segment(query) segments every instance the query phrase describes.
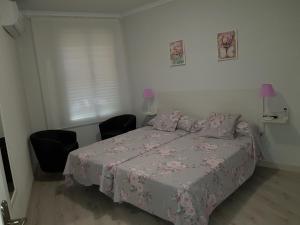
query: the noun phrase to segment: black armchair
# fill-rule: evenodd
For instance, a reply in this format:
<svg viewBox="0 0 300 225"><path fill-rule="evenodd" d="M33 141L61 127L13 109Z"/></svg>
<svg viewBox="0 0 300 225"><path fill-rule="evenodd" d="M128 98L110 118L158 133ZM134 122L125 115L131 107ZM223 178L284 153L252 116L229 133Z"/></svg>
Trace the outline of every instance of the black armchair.
<svg viewBox="0 0 300 225"><path fill-rule="evenodd" d="M106 139L125 133L130 131L136 129L136 116L134 115L128 114L124 114L126 115L122 115L111 118L99 124L100 133L101 133L102 140Z"/></svg>
<svg viewBox="0 0 300 225"><path fill-rule="evenodd" d="M45 172L63 172L66 162L69 153L79 147L77 140L77 136L75 132L71 131L59 130L48 130L37 132L31 135L30 139L41 168Z"/></svg>

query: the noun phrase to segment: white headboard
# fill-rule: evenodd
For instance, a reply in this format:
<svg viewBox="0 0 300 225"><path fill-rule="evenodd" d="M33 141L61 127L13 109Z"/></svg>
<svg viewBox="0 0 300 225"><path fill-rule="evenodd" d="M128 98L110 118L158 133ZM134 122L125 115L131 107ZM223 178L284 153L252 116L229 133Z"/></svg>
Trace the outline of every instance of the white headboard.
<svg viewBox="0 0 300 225"><path fill-rule="evenodd" d="M242 114L243 118L256 124L260 126L260 117L262 110L262 101L258 94L258 90L203 90L201 91L185 91L163 92L158 92L157 103L158 111L168 110L173 109L177 109L183 112L193 116L204 117L208 116L210 112L215 112L238 113Z"/></svg>

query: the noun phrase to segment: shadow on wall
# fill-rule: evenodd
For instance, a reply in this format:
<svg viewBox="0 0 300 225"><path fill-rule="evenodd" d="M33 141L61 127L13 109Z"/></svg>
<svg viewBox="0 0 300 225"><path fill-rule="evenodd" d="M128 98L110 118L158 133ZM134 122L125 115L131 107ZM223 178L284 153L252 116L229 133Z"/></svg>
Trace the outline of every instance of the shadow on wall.
<svg viewBox="0 0 300 225"><path fill-rule="evenodd" d="M266 126L268 135L271 137L275 145L276 144L287 145L300 146L300 134L296 127L294 125L291 120L291 114L289 114L289 121L285 124L277 124L267 123ZM268 99L267 108L272 112L280 114L283 114L283 110L286 106L289 112L291 108L286 101L286 100L283 95L279 92L277 92L275 97Z"/></svg>
<svg viewBox="0 0 300 225"><path fill-rule="evenodd" d="M267 125L269 126L268 133L272 138L274 140L275 144L287 145L300 146L300 134L296 128L291 124L290 123L283 125L279 125L273 124Z"/></svg>

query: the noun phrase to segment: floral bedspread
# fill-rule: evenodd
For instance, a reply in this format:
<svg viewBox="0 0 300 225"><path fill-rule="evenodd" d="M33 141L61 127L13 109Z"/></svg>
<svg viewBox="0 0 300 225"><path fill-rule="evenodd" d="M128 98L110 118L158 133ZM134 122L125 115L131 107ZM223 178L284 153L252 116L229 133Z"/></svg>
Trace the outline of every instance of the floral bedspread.
<svg viewBox="0 0 300 225"><path fill-rule="evenodd" d="M72 152L69 154L64 173L68 180L75 180L79 183L86 186L95 185L100 185L100 191L112 197L112 194L114 173L116 166L164 144L183 136L188 133L180 129L174 132L168 132L156 130L149 126L147 126L110 139L104 140Z"/></svg>
<svg viewBox="0 0 300 225"><path fill-rule="evenodd" d="M252 135L245 136L239 135L235 140L228 140L200 137L198 133L193 133L180 138L124 163L118 166L115 171L114 188L114 202L127 202L136 206L150 213L172 222L177 225L207 225L211 213L223 200L231 194L253 174L259 154Z"/></svg>

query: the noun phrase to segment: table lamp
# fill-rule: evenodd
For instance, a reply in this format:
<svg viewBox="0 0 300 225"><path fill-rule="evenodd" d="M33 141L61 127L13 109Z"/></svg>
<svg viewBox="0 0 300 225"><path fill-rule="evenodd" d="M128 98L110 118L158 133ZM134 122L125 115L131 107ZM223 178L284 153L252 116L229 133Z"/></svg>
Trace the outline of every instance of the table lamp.
<svg viewBox="0 0 300 225"><path fill-rule="evenodd" d="M143 94L144 99L145 103L146 111L145 109L145 114L150 115L155 114L152 109L153 102L155 95L152 89L150 88L145 88Z"/></svg>
<svg viewBox="0 0 300 225"><path fill-rule="evenodd" d="M262 84L260 92L260 94L263 99L263 117L267 119L274 119L278 117L276 115L268 114L266 112L266 101L265 103L266 98L272 97L276 96L276 94L275 92L272 84Z"/></svg>

